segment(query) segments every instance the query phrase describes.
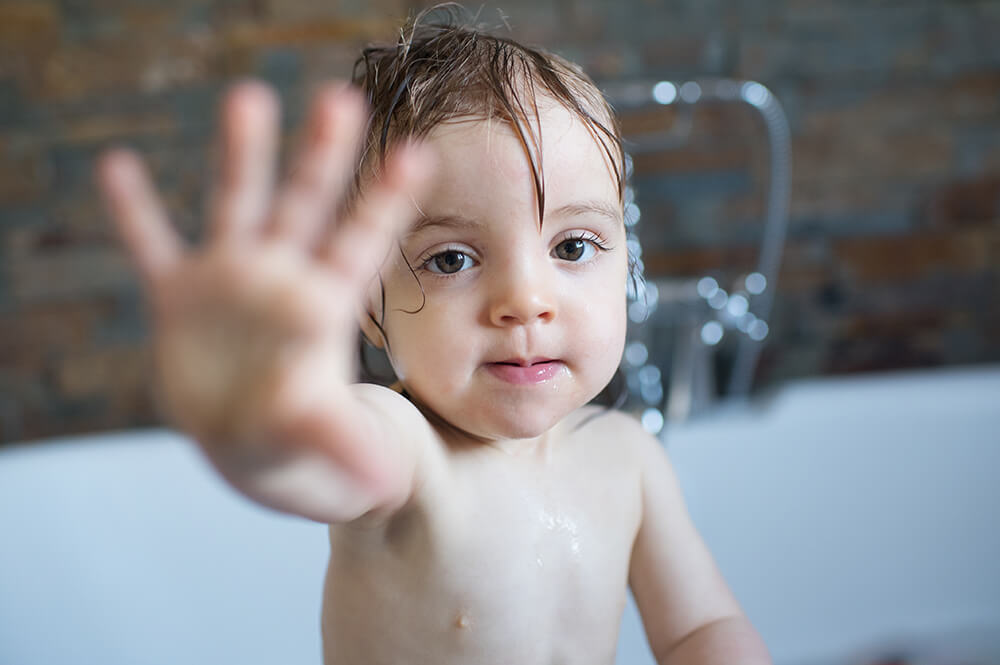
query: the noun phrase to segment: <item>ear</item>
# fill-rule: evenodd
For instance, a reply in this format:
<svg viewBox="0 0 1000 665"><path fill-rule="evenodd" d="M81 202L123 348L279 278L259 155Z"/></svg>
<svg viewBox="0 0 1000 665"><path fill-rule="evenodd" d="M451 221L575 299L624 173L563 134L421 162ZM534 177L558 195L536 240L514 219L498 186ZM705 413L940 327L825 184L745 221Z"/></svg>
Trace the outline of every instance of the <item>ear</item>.
<svg viewBox="0 0 1000 665"><path fill-rule="evenodd" d="M377 279L373 279L357 309L357 315L360 329L365 341L375 348L384 349L386 345L386 341L380 327L377 323L379 315L375 304L380 301L379 295L380 285Z"/></svg>
<svg viewBox="0 0 1000 665"><path fill-rule="evenodd" d="M385 340L381 331L373 318L371 311L363 306L359 308L358 316L361 332L366 342L375 348L382 349L385 347Z"/></svg>

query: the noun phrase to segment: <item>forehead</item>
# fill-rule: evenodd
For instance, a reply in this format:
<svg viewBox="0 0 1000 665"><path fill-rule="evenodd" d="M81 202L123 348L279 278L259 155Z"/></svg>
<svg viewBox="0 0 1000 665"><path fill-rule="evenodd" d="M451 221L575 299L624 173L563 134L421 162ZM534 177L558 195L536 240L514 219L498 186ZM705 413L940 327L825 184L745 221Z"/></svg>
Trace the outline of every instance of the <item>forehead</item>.
<svg viewBox="0 0 1000 665"><path fill-rule="evenodd" d="M577 116L558 103L544 103L540 99L539 114L524 131L524 140L510 123L499 119L468 116L452 119L438 125L425 138L437 156L437 172L427 202L430 206L467 208L471 206L507 209L511 206L531 206L537 218L537 201L533 164L543 181L546 211L580 200L605 200L613 207L620 207L617 183L612 165L604 149L595 136ZM464 210L447 210L458 213Z"/></svg>

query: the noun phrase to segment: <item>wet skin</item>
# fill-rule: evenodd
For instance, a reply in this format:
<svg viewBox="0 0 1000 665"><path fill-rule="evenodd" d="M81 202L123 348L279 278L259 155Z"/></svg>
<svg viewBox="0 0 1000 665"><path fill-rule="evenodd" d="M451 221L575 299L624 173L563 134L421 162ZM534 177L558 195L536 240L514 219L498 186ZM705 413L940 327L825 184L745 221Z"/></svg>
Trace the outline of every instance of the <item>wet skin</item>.
<svg viewBox="0 0 1000 665"><path fill-rule="evenodd" d="M345 189L365 117L358 93L331 86L318 94L288 179L276 185L277 102L259 83L235 86L223 105L221 177L212 200L208 243L192 251L172 229L139 158L118 150L104 156L97 172L102 191L142 279L153 320L157 388L167 417L198 443L208 459L234 488L265 506L330 524L331 555L323 598L324 659L327 665L423 663L611 664L627 585L633 588L651 646L661 663L770 662L692 525L664 449L629 417L585 406L610 380L624 347L626 256L620 202L604 155L585 128L559 105L543 104L540 115L546 200L541 225L527 156L509 126L467 118L441 125L421 147L407 146L389 157L384 174L367 184L362 201L330 225L329 219ZM358 320L367 338L386 347L408 399L388 388L353 383ZM385 310L374 277L377 269L384 280ZM373 328L366 311L385 325Z"/></svg>

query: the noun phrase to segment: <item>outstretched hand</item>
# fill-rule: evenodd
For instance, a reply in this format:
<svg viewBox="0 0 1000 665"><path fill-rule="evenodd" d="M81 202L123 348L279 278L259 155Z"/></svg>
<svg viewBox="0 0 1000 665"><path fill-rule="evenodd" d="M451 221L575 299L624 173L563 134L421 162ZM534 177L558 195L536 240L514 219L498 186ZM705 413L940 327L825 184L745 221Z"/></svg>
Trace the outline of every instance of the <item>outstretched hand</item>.
<svg viewBox="0 0 1000 665"><path fill-rule="evenodd" d="M316 94L287 180L276 185L279 104L273 92L261 83L238 83L224 99L221 117L221 172L209 207L208 238L201 248L187 248L171 225L141 158L120 148L102 155L98 167L98 183L125 246L139 271L152 316L158 395L170 421L199 440L210 452L248 454L330 405L354 378L359 304L366 288L399 232L417 213L413 200L428 179L430 158L425 149L414 145L401 147L387 160L384 172L350 213L331 221L343 201L353 175L366 119L366 106L358 89L332 85Z"/></svg>

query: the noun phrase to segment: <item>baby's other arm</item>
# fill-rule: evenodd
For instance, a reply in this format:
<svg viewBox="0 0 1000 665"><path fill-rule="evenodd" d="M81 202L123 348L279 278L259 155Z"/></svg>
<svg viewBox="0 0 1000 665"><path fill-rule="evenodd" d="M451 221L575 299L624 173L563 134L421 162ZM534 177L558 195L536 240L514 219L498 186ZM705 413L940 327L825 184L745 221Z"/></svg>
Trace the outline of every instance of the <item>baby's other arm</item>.
<svg viewBox="0 0 1000 665"><path fill-rule="evenodd" d="M630 564L629 583L636 601L650 646L659 665L770 665L771 661L764 643L747 619L725 582L712 557L688 515L677 479L664 449L653 437L636 427L635 435L641 471L643 513Z"/></svg>
<svg viewBox="0 0 1000 665"><path fill-rule="evenodd" d="M410 146L389 157L382 176L373 182L352 212L329 224L351 180L366 119L365 103L359 91L331 85L317 93L288 177L279 187L274 181L279 131L277 98L268 87L254 82L233 87L222 105L220 173L209 210L208 239L201 247L187 248L172 227L142 160L128 150L108 151L98 165L98 182L122 240L140 274L151 316L157 394L168 421L193 437L216 468L235 488L264 505L326 523L350 521L362 515L401 507L413 490L421 450L430 439L429 427L413 406L389 390L374 386L354 386L359 312L362 295L401 227L416 214L413 202L429 172L428 155Z"/></svg>

